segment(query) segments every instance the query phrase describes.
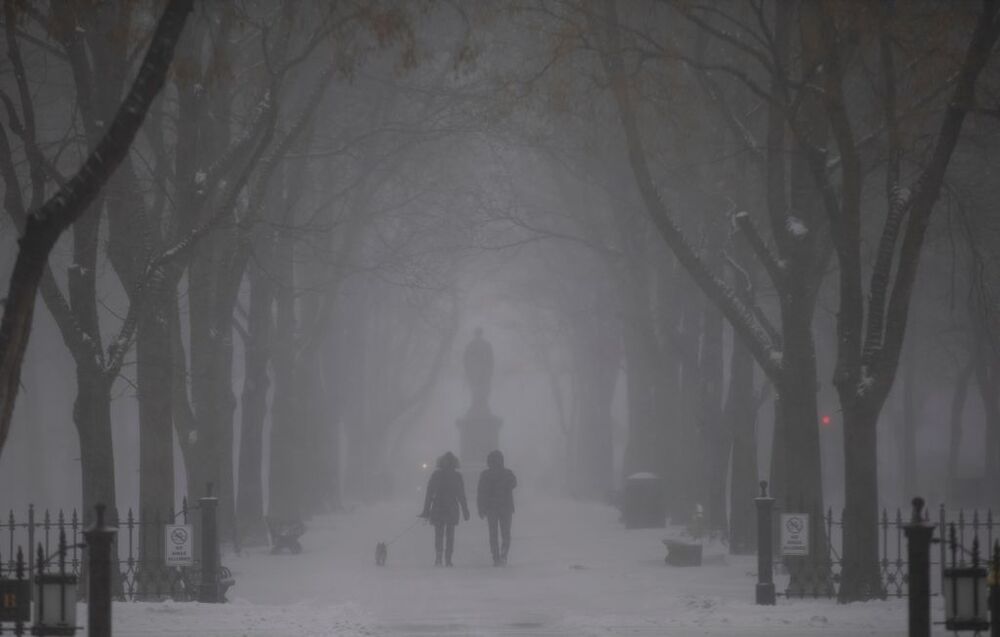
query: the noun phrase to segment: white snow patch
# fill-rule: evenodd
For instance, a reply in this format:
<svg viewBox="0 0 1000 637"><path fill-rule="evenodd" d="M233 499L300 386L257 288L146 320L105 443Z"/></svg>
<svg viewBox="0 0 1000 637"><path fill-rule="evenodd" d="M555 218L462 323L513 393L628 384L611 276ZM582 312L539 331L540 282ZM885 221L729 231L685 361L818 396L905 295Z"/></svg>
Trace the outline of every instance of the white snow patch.
<svg viewBox="0 0 1000 637"><path fill-rule="evenodd" d="M207 173L203 170L198 170L195 174L194 181L196 185L200 185L204 183L207 177Z"/></svg>
<svg viewBox="0 0 1000 637"><path fill-rule="evenodd" d="M862 366L861 377L858 384L857 391L857 396L865 396L872 387L874 386L875 380L870 374L868 368Z"/></svg>
<svg viewBox="0 0 1000 637"><path fill-rule="evenodd" d="M345 637L420 635L534 637L652 636L851 637L863 635L906 636L907 599L841 605L834 600L779 600L776 606L755 606L756 556L730 556L718 542L705 543L703 567L675 569L664 564L663 529L623 529L616 509L602 504L533 497L529 484L518 488L510 567L492 568L484 522L477 519L458 525L454 568L433 568L433 530L420 523L390 545L386 567L375 567L373 557L376 540L391 538L411 525L422 500L418 488L408 500L355 508L352 512L314 518L302 539L303 555L270 555L267 547L245 549L241 556L225 552L221 562L231 570L237 584L228 592L232 603L218 605L164 602L115 602L113 622L115 635L227 637L280 637L334 635ZM943 616L941 597L934 597L932 613L937 621ZM788 575L778 576L777 589L784 590ZM682 538L683 529L669 528L668 535ZM87 617L81 605L77 617Z"/></svg>
<svg viewBox="0 0 1000 637"><path fill-rule="evenodd" d="M793 216L789 216L786 221L786 228L789 233L796 237L802 237L808 234L809 230L803 221L797 217Z"/></svg>
<svg viewBox="0 0 1000 637"><path fill-rule="evenodd" d="M910 188L906 187L896 187L893 192L893 204L898 207L904 207L908 204L912 194Z"/></svg>

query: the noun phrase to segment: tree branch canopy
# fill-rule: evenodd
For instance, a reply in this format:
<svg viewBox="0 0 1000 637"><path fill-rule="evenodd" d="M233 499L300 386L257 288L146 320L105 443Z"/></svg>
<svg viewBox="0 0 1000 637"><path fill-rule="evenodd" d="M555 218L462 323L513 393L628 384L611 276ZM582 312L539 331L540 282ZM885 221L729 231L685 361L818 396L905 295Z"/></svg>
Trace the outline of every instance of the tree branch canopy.
<svg viewBox="0 0 1000 637"><path fill-rule="evenodd" d="M702 291L727 319L765 373L776 381L781 371L781 353L755 318L753 312L743 304L726 284L713 274L688 241L672 218L654 184L643 148L636 115L617 48L617 18L613 1L607 3L607 48L601 52L601 58L610 82L618 106L626 141L629 159L641 198L655 226L678 260Z"/></svg>
<svg viewBox="0 0 1000 637"><path fill-rule="evenodd" d="M60 235L82 216L127 154L151 104L161 90L174 55L175 48L193 4L193 0L171 0L160 18L149 48L131 88L106 133L75 175L38 209L28 215L11 277L0 330L0 453L8 435L20 377L20 372L30 333L37 290L50 253Z"/></svg>

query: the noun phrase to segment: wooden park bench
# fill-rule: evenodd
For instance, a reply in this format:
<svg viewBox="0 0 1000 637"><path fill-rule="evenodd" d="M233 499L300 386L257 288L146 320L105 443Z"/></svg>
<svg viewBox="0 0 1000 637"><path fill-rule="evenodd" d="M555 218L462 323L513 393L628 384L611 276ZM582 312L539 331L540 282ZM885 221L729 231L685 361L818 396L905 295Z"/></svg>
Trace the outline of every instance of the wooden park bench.
<svg viewBox="0 0 1000 637"><path fill-rule="evenodd" d="M305 532L306 528L304 524L301 520L284 520L267 516L266 521L271 541L271 554L279 554L282 550L287 549L293 554L297 554L301 553L302 549L299 539Z"/></svg>

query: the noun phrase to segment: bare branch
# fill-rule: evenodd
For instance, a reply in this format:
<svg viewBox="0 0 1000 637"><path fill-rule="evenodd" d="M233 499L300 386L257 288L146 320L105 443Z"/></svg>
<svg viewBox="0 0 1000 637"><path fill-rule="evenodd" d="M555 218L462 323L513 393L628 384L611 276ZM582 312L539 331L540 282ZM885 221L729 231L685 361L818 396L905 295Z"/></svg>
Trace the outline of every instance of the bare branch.
<svg viewBox="0 0 1000 637"><path fill-rule="evenodd" d="M733 216L733 223L738 228L759 261L764 267L776 288L783 291L787 280L787 275L779 258L764 241L748 212L742 211Z"/></svg>

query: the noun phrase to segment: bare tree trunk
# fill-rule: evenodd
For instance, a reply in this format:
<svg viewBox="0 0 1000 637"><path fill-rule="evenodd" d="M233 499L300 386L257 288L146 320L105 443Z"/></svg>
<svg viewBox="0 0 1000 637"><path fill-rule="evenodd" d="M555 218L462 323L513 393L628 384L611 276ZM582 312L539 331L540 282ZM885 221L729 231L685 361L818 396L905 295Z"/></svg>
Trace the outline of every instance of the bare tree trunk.
<svg viewBox="0 0 1000 637"><path fill-rule="evenodd" d="M241 546L252 546L265 543L267 539L263 507L263 431L267 412L270 383L268 368L270 357L273 295L269 272L263 271L261 264L271 264L269 238L264 238L257 250L257 263L251 265L249 271L250 294L244 357L245 371L242 395L241 428L236 512Z"/></svg>
<svg viewBox="0 0 1000 637"><path fill-rule="evenodd" d="M138 329L136 347L137 368L136 372L140 428L140 464L139 487L140 516L167 516L175 508L174 481L174 437L172 387L173 382L171 333L168 313L150 312ZM159 308L170 307L161 297L173 294L173 290L157 292L161 298L150 299L149 303ZM141 534L140 555L146 556L145 534ZM158 546L162 538L156 537L151 540ZM153 548L151 554L158 554L158 548Z"/></svg>
<svg viewBox="0 0 1000 637"><path fill-rule="evenodd" d="M1000 396L1000 366L998 356L991 346L987 344L976 348L974 355L975 370L980 398L986 418L986 432L984 448L985 485L996 485L1000 479ZM995 489L990 489L990 496L995 503L998 497L995 493Z"/></svg>
<svg viewBox="0 0 1000 637"><path fill-rule="evenodd" d="M723 327L723 316L711 301L703 298L701 318L701 346L699 354L700 384L698 429L701 437L702 463L702 479L698 482L706 487L701 495L704 506L705 521L710 530L724 532L728 527L726 505L726 491L732 435L723 422L724 358L722 349ZM722 253L725 236L721 224L707 221L704 233L706 237L705 260L720 277Z"/></svg>
<svg viewBox="0 0 1000 637"><path fill-rule="evenodd" d="M967 400L968 388L972 375L975 370L975 362L971 360L960 371L955 382L950 409L950 429L949 446L946 471L946 501L953 501L958 495L957 481L958 477L957 472L958 462L963 436L963 424L964 412Z"/></svg>
<svg viewBox="0 0 1000 637"><path fill-rule="evenodd" d="M795 509L816 515L823 511L821 460L819 441L816 364L812 332L812 307L791 307L783 312L783 339L784 345L783 368L776 399L781 403L775 414L780 418L781 438L775 440L775 445L781 445L780 453L785 465L785 474L774 478L775 498L779 497L787 510ZM825 532L821 525L813 525L813 547L826 547Z"/></svg>
<svg viewBox="0 0 1000 637"><path fill-rule="evenodd" d="M301 484L304 512L310 515L316 513L328 513L338 506L332 492L336 487L334 475L335 462L332 457L331 423L323 404L325 384L324 374L320 359L320 350L301 351L296 368L301 372L298 381L298 387L301 415L304 428L303 439L299 442L303 457Z"/></svg>
<svg viewBox="0 0 1000 637"><path fill-rule="evenodd" d="M294 290L293 245L291 237L281 236L276 243L273 274L275 281L276 320L273 343L274 394L272 404L272 428L270 450L270 478L269 515L285 519L301 519L304 513L301 507L300 458L302 428L296 372L295 342L296 312Z"/></svg>
<svg viewBox="0 0 1000 637"><path fill-rule="evenodd" d="M748 351L736 340L733 344L730 361L730 376L725 411L726 426L732 435L729 493L729 538L730 552L734 554L750 554L756 551L756 513L753 501L758 494L757 487L759 477L757 458L757 403L754 388L754 362Z"/></svg>
<svg viewBox="0 0 1000 637"><path fill-rule="evenodd" d="M699 501L700 491L691 481L701 479L699 460L701 456L699 446L702 442L697 431L700 402L701 373L698 354L700 340L699 307L694 303L683 303L679 328L679 346L683 351L680 368L679 408L675 412L675 423L673 430L672 446L674 465L673 479L680 487L672 501L668 502L670 518L674 524L685 524L689 522ZM696 287L685 280L681 286L683 291L680 298L691 299Z"/></svg>
<svg viewBox="0 0 1000 637"><path fill-rule="evenodd" d="M885 597L879 565L878 508L878 497L870 497L877 484L877 423L879 410L864 401L847 402L842 399L844 411L845 461L845 526L843 538L843 578L840 594L842 598L846 594L855 599L872 599Z"/></svg>
<svg viewBox="0 0 1000 637"><path fill-rule="evenodd" d="M917 364L918 356L915 350L911 349L907 358L903 372L902 401L902 421L900 425L902 432L902 443L903 493L904 501L908 501L919 493L916 477L916 437L919 424L920 407L918 403L917 374Z"/></svg>
<svg viewBox="0 0 1000 637"><path fill-rule="evenodd" d="M343 346L341 342L343 335L340 329L340 313L334 310L329 313L330 326L328 336L324 341L323 355L321 361L323 379L322 384L323 390L317 406L322 412L327 430L328 450L329 456L325 459L324 474L324 485L327 490L326 497L331 511L338 511L342 509L343 478L341 469L342 445L342 429L344 398L342 394L343 388L339 371L343 366L338 360L341 356Z"/></svg>
<svg viewBox="0 0 1000 637"><path fill-rule="evenodd" d="M684 511L686 516L690 505L687 481L684 476L689 475L684 450L686 432L691 425L681 387L683 368L682 362L697 359L689 346L695 343L686 343L680 333L684 307L690 304L677 302L684 296L687 275L676 267L672 254L664 250L658 253L659 258L654 273L656 277L656 330L666 341L661 347L657 368L656 413L662 418L667 442L666 453L660 462L659 474L664 477L668 516L677 521L681 521L680 512Z"/></svg>
<svg viewBox="0 0 1000 637"><path fill-rule="evenodd" d="M98 504L104 504L112 511L116 505L115 471L110 414L110 383L98 369L78 366L76 375L78 391L73 410L73 419L79 436L82 480L82 520L85 527L93 523L94 507Z"/></svg>
<svg viewBox="0 0 1000 637"><path fill-rule="evenodd" d="M609 338L608 331L594 318L572 324L573 382L574 422L571 427L572 439L570 462L570 493L573 497L605 501L614 487L611 405L617 380L621 354L614 338Z"/></svg>
<svg viewBox="0 0 1000 637"><path fill-rule="evenodd" d="M653 335L646 322L649 313L643 305L632 298L623 327L624 356L626 373L629 435L625 454L624 471L625 476L640 472L659 473L666 447L666 432L657 420L655 406L655 379L652 357L656 344ZM637 290L629 290L633 296L641 293Z"/></svg>

